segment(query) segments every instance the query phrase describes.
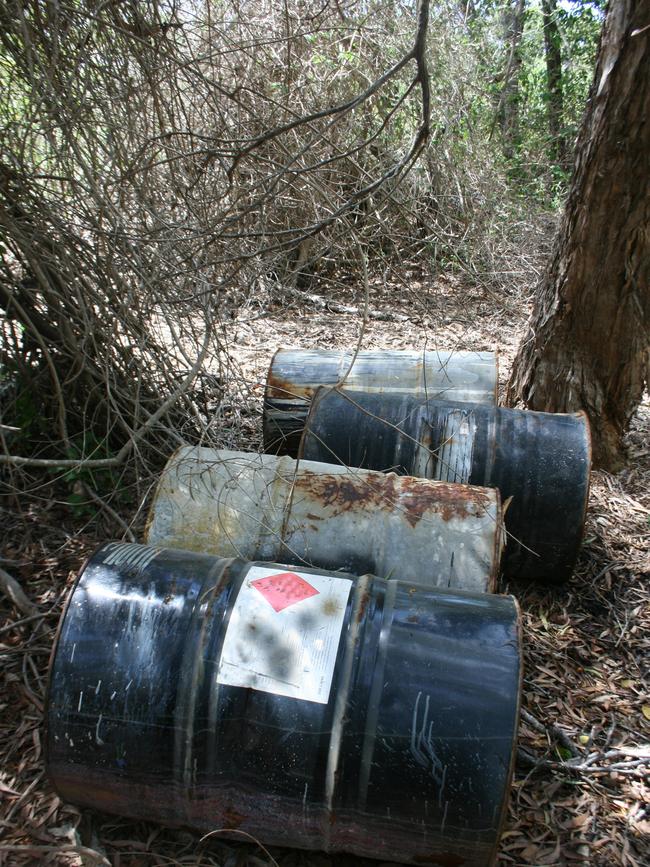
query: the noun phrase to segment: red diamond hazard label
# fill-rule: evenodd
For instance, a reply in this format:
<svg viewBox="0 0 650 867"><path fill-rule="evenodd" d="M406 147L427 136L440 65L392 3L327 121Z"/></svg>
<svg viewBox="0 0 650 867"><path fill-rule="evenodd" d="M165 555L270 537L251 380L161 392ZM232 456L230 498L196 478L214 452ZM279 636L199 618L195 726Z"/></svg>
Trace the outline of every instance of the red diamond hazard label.
<svg viewBox="0 0 650 867"><path fill-rule="evenodd" d="M318 594L319 591L297 574L290 572L282 572L252 581L250 585L260 592L277 613L292 605Z"/></svg>
<svg viewBox="0 0 650 867"><path fill-rule="evenodd" d="M275 565L270 568L255 564L251 566L233 602L219 661L217 683L326 705L329 700L350 595L353 585L352 578L333 575L291 571L291 567Z"/></svg>

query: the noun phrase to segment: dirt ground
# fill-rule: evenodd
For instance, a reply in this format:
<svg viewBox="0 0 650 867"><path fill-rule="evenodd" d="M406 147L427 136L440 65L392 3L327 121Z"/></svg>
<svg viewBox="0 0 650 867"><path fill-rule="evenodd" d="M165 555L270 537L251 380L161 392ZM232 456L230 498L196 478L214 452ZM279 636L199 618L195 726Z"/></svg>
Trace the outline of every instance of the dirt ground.
<svg viewBox="0 0 650 867"><path fill-rule="evenodd" d="M525 665L518 761L497 863L504 865L622 865L637 867L650 863L650 696L648 690L650 535L650 402L645 401L629 433L629 464L617 476L594 471L583 548L574 576L565 586L552 589L513 582L499 589L517 595L523 614ZM278 849L268 852L253 842L235 843L218 835L201 843L199 835L83 810L61 802L44 778L42 714L49 653L66 594L86 554L99 542L122 533L108 512L82 514L55 497L45 479L41 493L25 504L6 499L0 518L4 531L0 565L16 576L39 612L27 618L2 597L0 605L0 864L112 865L116 867L160 865L311 865L315 867L361 863L359 859ZM403 274L401 283L371 285L370 307L409 318L392 322L369 317L363 338L363 348L499 349L502 387L529 312L521 298L495 297L481 289L473 290L451 278L432 280L412 272ZM279 347L355 347L359 335L360 317L293 305L288 309L244 310L228 332L228 350L234 375L222 400L214 393L200 396L211 413L211 442L227 448L259 450L263 385L272 352ZM137 534L144 512L140 510L134 526Z"/></svg>

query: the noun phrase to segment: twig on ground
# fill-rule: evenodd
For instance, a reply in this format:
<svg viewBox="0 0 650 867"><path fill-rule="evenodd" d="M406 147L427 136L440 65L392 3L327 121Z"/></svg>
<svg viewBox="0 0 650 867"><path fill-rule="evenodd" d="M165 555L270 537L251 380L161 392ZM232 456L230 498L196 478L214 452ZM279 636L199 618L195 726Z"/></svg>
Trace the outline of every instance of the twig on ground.
<svg viewBox="0 0 650 867"><path fill-rule="evenodd" d="M523 748L519 748L517 752L517 759L522 765L536 769L545 769L554 771L563 770L575 773L613 774L614 773L633 776L637 776L642 779L647 777L647 767L650 762L649 757L642 757L629 761L612 763L611 765L593 764L597 759L604 760L608 756L601 754L596 754L588 760L578 764L571 760L563 761L536 757Z"/></svg>
<svg viewBox="0 0 650 867"><path fill-rule="evenodd" d="M573 757L578 757L584 754L576 745L559 727L554 724L544 724L540 722L529 712L522 708L521 715L524 720L536 729L541 732L547 733L550 737L570 752Z"/></svg>
<svg viewBox="0 0 650 867"><path fill-rule="evenodd" d="M47 613L38 613L14 622L0 628L0 635L4 634L31 622L43 620L47 615Z"/></svg>
<svg viewBox="0 0 650 867"><path fill-rule="evenodd" d="M409 321L409 317L405 315L385 310L380 310L370 307L365 311L359 307L342 304L331 299L296 289L287 288L286 293L291 297L314 306L321 310L330 310L337 313L355 316L365 314L367 318L384 321L404 322Z"/></svg>
<svg viewBox="0 0 650 867"><path fill-rule="evenodd" d="M30 600L22 589L18 581L2 568L0 568L0 592L7 596L15 607L23 614L29 617L38 614L38 607Z"/></svg>
<svg viewBox="0 0 650 867"><path fill-rule="evenodd" d="M106 865L106 867L111 867L111 863L107 858L96 851L87 847L75 845L52 846L40 845L4 845L0 844L0 855L7 853L41 856L56 854L74 853L78 854L86 859L86 863L92 861L98 865Z"/></svg>
<svg viewBox="0 0 650 867"><path fill-rule="evenodd" d="M83 493L109 515L113 520L123 531L124 536L131 542L136 542L136 538L130 528L117 512L84 481L78 483Z"/></svg>

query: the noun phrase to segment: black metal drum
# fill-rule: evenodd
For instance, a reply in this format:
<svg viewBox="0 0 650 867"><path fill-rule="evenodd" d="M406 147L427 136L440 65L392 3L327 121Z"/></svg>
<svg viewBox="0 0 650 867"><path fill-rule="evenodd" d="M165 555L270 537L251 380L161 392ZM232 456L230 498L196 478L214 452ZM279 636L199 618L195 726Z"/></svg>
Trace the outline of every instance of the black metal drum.
<svg viewBox="0 0 650 867"><path fill-rule="evenodd" d="M348 390L379 394L384 391L396 391L424 397L495 404L497 383L497 356L494 352L391 350L361 350L357 353L323 349L279 349L273 357L268 371L263 410L263 427L264 447L266 452L296 456L311 399L318 387L339 384Z"/></svg>
<svg viewBox="0 0 650 867"><path fill-rule="evenodd" d="M360 577L113 542L102 547L86 564L71 595L52 658L47 707L47 771L58 793L66 800L120 814L203 830L226 829L245 831L263 842L423 864L492 864L510 786L519 705L521 654L518 608L513 597L441 591L394 580Z"/></svg>
<svg viewBox="0 0 650 867"><path fill-rule="evenodd" d="M589 427L586 414L552 414L465 403L427 400L411 395L392 393L366 394L321 387L313 399L301 446L302 458L447 481L499 488L504 505L507 542L502 559L502 569L507 576L562 582L570 578L581 543L589 488L591 451Z"/></svg>

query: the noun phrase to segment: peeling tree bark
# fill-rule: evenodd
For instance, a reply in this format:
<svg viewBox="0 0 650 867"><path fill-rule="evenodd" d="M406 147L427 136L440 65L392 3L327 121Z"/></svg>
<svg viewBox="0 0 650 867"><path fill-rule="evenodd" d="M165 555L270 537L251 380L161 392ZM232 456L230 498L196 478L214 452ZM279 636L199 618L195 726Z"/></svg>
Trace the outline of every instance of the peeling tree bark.
<svg viewBox="0 0 650 867"><path fill-rule="evenodd" d="M529 408L545 411L572 411L584 409L591 420L595 464L611 469L621 468L624 458L622 438L643 395L650 368L650 0L619 0L611 5L606 18L590 100L577 145L576 165L569 196L550 262L538 292L528 332L519 349L509 383L509 401L522 399Z"/></svg>

